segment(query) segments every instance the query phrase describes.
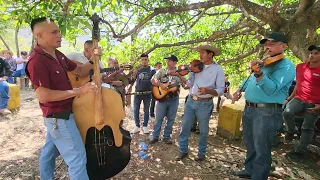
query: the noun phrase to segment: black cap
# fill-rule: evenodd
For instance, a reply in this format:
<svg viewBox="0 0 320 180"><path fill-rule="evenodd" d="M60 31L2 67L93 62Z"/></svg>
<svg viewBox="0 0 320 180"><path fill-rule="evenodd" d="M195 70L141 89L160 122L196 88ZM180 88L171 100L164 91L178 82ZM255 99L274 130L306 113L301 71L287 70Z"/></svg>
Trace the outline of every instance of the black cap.
<svg viewBox="0 0 320 180"><path fill-rule="evenodd" d="M267 37L269 38L262 39L260 42L260 44L263 44L268 40L275 42L282 42L287 44L288 42L287 37L283 34L285 33L279 32L272 32L274 33L270 33L272 34Z"/></svg>
<svg viewBox="0 0 320 180"><path fill-rule="evenodd" d="M315 49L319 51L320 51L320 45L313 45L309 46L308 50L311 51Z"/></svg>
<svg viewBox="0 0 320 180"><path fill-rule="evenodd" d="M174 55L172 55L163 59L166 59L178 62L178 58Z"/></svg>
<svg viewBox="0 0 320 180"><path fill-rule="evenodd" d="M21 55L26 55L24 56L28 55L28 52L24 51L21 51Z"/></svg>

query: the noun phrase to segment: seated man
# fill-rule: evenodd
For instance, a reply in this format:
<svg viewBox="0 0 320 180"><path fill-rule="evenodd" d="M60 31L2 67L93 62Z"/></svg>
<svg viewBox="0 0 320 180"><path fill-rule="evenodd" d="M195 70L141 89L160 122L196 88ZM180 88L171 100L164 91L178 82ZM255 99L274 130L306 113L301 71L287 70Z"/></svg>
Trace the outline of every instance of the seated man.
<svg viewBox="0 0 320 180"><path fill-rule="evenodd" d="M25 66L28 61L28 53L25 51L21 51L21 58L16 58L16 62L17 66L16 70L13 74L12 76L15 77L21 77L25 76Z"/></svg>
<svg viewBox="0 0 320 180"><path fill-rule="evenodd" d="M297 113L303 113L304 121L302 125L301 137L298 144L295 149L287 153L287 157L294 159L302 158L307 149L307 147L310 143L312 139L314 131L314 127L317 120L320 116L320 96L317 94L320 90L320 46L313 45L308 48L309 52L310 50L309 60L306 62L297 65L296 70L297 74L296 77L296 85L292 94L286 99L285 103L288 102L284 111L283 115L286 126L288 132L285 138L288 141L292 141L295 131L295 122L294 118Z"/></svg>
<svg viewBox="0 0 320 180"><path fill-rule="evenodd" d="M10 68L11 71L14 72L15 72L17 68L17 64L15 59L11 56L13 56L13 53L11 51L7 50L2 50L0 54L0 56L4 58L5 61L9 64ZM12 74L5 80L9 83L14 84L14 80L12 76Z"/></svg>
<svg viewBox="0 0 320 180"><path fill-rule="evenodd" d="M6 81L8 77L10 77L12 74L12 70L11 72L9 63L4 60L0 58L0 115L10 114L11 113L7 108L8 101L9 99L9 87L7 81Z"/></svg>

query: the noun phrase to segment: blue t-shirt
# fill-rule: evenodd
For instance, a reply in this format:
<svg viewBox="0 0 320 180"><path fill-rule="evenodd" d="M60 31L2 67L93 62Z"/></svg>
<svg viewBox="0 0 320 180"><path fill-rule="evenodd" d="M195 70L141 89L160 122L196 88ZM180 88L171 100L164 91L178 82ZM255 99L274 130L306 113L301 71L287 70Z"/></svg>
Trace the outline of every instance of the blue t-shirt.
<svg viewBox="0 0 320 180"><path fill-rule="evenodd" d="M156 73L155 69L149 66L144 68L139 69L139 70L136 77L136 84L135 91L138 92L151 91L152 87L151 79L154 74Z"/></svg>

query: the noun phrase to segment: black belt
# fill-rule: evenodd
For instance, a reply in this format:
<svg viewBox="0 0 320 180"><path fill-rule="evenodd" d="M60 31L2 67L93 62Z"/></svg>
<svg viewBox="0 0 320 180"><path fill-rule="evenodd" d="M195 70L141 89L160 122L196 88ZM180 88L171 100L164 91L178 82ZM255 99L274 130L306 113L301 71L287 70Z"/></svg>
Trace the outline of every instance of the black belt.
<svg viewBox="0 0 320 180"><path fill-rule="evenodd" d="M260 108L277 108L275 109L279 108L282 108L283 105L282 104L274 103L254 103L246 101L246 106Z"/></svg>
<svg viewBox="0 0 320 180"><path fill-rule="evenodd" d="M60 119L69 120L69 117L72 112L71 110L68 110L61 112L48 115L48 116L45 117L47 118L53 118Z"/></svg>

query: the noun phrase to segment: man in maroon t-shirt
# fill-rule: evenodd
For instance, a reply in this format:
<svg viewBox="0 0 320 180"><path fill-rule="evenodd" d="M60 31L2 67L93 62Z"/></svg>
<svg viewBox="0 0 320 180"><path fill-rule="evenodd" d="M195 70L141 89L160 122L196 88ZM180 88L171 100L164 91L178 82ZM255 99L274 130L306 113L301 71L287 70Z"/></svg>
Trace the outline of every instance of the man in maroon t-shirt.
<svg viewBox="0 0 320 180"><path fill-rule="evenodd" d="M288 132L285 138L288 141L292 141L295 131L295 125L294 118L297 113L303 113L304 121L302 127L301 136L298 144L295 149L287 153L287 157L294 159L302 158L307 149L307 147L311 141L313 136L315 124L320 115L320 98L319 94L320 90L320 46L312 45L308 49L310 53L308 61L304 63L298 64L296 68L296 85L293 92L287 99L285 103L288 102L285 109L283 113L284 120L286 124L287 130Z"/></svg>
<svg viewBox="0 0 320 180"><path fill-rule="evenodd" d="M67 71L73 71L82 76L88 75L89 70L93 68L92 61L81 66L77 66L74 62L71 61L63 54L56 49L61 46L62 36L58 27L54 21L46 18L39 18L31 20L31 28L37 42L26 68L26 73L30 79L35 89L44 118L44 122L47 129L46 142L41 150L39 167L40 173L40 179L54 179L55 160L60 154L68 166L70 179L73 180L89 180L86 169L86 155L85 148L71 112L73 99L76 95L77 96L98 90L95 84L87 83L82 88L73 89L67 75ZM99 49L94 53L100 55Z"/></svg>

